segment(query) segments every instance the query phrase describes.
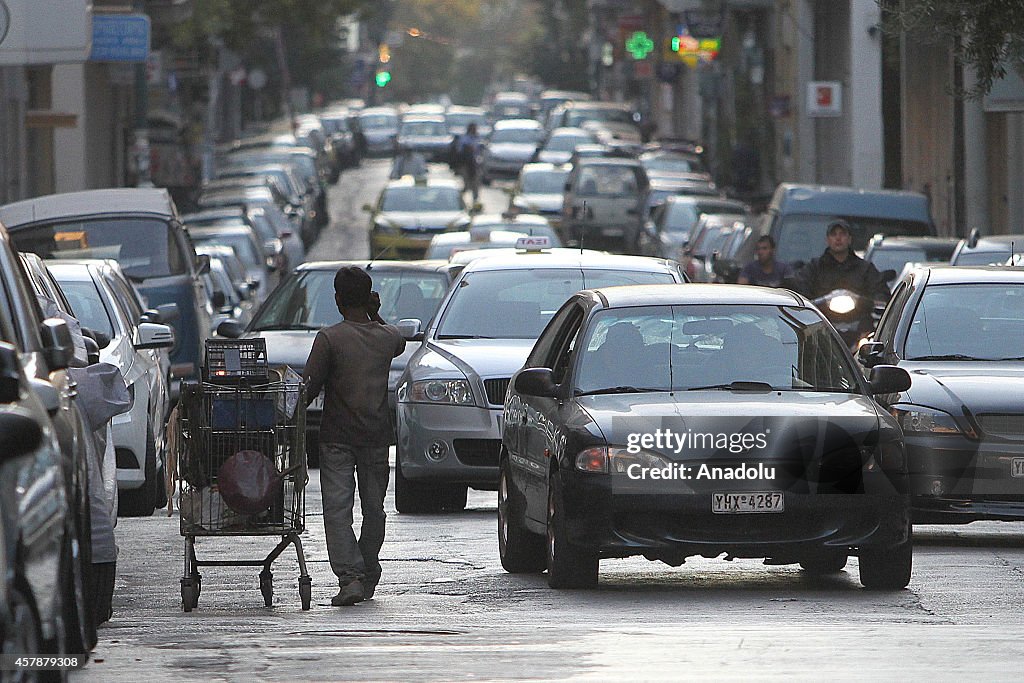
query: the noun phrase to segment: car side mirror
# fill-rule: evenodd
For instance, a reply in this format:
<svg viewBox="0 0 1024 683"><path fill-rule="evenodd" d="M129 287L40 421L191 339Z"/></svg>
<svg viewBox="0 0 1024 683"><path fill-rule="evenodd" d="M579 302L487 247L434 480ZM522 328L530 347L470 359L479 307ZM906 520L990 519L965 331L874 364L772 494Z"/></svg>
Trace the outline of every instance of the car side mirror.
<svg viewBox="0 0 1024 683"><path fill-rule="evenodd" d="M240 338L244 332L244 326L238 321L234 319L227 319L220 323L216 329L216 335L227 338Z"/></svg>
<svg viewBox="0 0 1024 683"><path fill-rule="evenodd" d="M881 276L883 281L887 283L891 282L897 275L896 270L892 269L888 269L881 272Z"/></svg>
<svg viewBox="0 0 1024 683"><path fill-rule="evenodd" d="M145 349L170 348L174 346L175 340L174 331L169 325L153 323L141 323L138 327L138 341L135 345L135 349Z"/></svg>
<svg viewBox="0 0 1024 683"><path fill-rule="evenodd" d="M546 397L555 397L557 393L557 386L554 382L552 370L547 368L529 368L520 371L516 376L514 384L515 391L527 396Z"/></svg>
<svg viewBox="0 0 1024 683"><path fill-rule="evenodd" d="M84 342L87 356L87 362L89 366L100 362L100 347L95 338L85 335L83 335Z"/></svg>
<svg viewBox="0 0 1024 683"><path fill-rule="evenodd" d="M43 354L50 371L66 369L69 365L74 356L74 346L70 331L66 322L58 318L48 318L42 322L40 329L43 347Z"/></svg>
<svg viewBox="0 0 1024 683"><path fill-rule="evenodd" d="M404 339L408 341L422 341L424 337L421 320L416 318L401 319L397 325L398 330Z"/></svg>
<svg viewBox="0 0 1024 683"><path fill-rule="evenodd" d="M878 365L872 368L869 380L871 394L894 394L908 390L912 384L910 375L905 369L890 365Z"/></svg>
<svg viewBox="0 0 1024 683"><path fill-rule="evenodd" d="M41 444L43 436L43 429L37 417L22 408L11 408L0 413L0 458L5 461L20 457L36 451Z"/></svg>
<svg viewBox="0 0 1024 683"><path fill-rule="evenodd" d="M210 269L210 256L207 254L197 254L195 263L196 275L202 275L208 273Z"/></svg>
<svg viewBox="0 0 1024 683"><path fill-rule="evenodd" d="M20 397L20 387L19 358L17 349L13 345L0 341L0 403L11 403L17 401Z"/></svg>
<svg viewBox="0 0 1024 683"><path fill-rule="evenodd" d="M883 357L885 345L881 342L874 341L872 342L867 342L860 346L857 352L858 361L867 368L872 368L879 365L883 362Z"/></svg>

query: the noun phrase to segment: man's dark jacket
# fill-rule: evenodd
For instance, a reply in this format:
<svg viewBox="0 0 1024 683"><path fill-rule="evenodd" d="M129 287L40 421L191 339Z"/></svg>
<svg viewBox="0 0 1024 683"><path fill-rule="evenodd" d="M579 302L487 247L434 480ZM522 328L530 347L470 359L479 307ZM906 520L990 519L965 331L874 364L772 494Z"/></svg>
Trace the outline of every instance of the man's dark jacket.
<svg viewBox="0 0 1024 683"><path fill-rule="evenodd" d="M887 301L890 296L888 286L875 266L851 252L843 262L838 262L827 248L822 256L812 260L795 275L790 284L791 288L814 300L836 289L847 289L866 297L871 297L879 301Z"/></svg>

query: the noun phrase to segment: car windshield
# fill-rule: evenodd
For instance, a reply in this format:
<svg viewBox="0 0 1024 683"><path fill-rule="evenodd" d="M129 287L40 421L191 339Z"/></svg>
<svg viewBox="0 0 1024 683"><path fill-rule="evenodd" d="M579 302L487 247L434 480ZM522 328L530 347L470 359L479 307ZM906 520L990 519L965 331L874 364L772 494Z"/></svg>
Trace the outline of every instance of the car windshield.
<svg viewBox="0 0 1024 683"><path fill-rule="evenodd" d="M778 235L776 256L778 260L788 262L801 261L806 262L822 254L826 247L826 235L828 224L840 217L851 226L852 249L856 251L866 250L870 239L875 235L920 237L930 235L931 229L927 223L879 218L826 215L812 215L792 214L784 217Z"/></svg>
<svg viewBox="0 0 1024 683"><path fill-rule="evenodd" d="M829 325L818 312L804 308L761 305L682 305L678 306L640 306L606 310L595 314L585 333L575 388L577 394L594 393L625 387L654 391L753 388L823 392L860 393L860 386L848 354Z"/></svg>
<svg viewBox="0 0 1024 683"><path fill-rule="evenodd" d="M542 133L541 129L531 128L511 128L507 129L494 130L490 139L490 143L515 143L534 144L538 142Z"/></svg>
<svg viewBox="0 0 1024 683"><path fill-rule="evenodd" d="M953 360L1024 360L1024 284L951 284L927 286L915 312L906 339L905 354L907 360L948 359Z"/></svg>
<svg viewBox="0 0 1024 683"><path fill-rule="evenodd" d="M413 187L392 187L385 190L381 211L406 212L437 211L452 212L463 210L461 195L457 188L443 187L411 186Z"/></svg>
<svg viewBox="0 0 1024 683"><path fill-rule="evenodd" d="M82 281L69 280L56 276L74 315L83 326L95 332L99 332L110 336L114 335L113 323L103 301L102 296L92 280Z"/></svg>
<svg viewBox="0 0 1024 683"><path fill-rule="evenodd" d="M642 157L641 162L650 175L655 175L659 172L664 173L693 173L704 172L703 165L697 160L692 158L680 156L655 156L653 157Z"/></svg>
<svg viewBox="0 0 1024 683"><path fill-rule="evenodd" d="M637 174L632 166L587 165L581 169L579 175L576 194L581 197L605 195L622 196L635 195L639 188Z"/></svg>
<svg viewBox="0 0 1024 683"><path fill-rule="evenodd" d="M571 134L552 136L544 147L544 151L573 152L577 145L593 143L594 139L591 136Z"/></svg>
<svg viewBox="0 0 1024 683"><path fill-rule="evenodd" d="M318 329L338 323L343 319L337 308L334 292L335 270L310 270L291 273L269 297L250 327L254 331L266 329ZM402 319L417 318L425 325L433 317L447 290L447 278L445 274L432 271L370 269L374 290L379 293L381 300L380 316L389 324L395 324Z"/></svg>
<svg viewBox="0 0 1024 683"><path fill-rule="evenodd" d="M396 128L398 124L397 116L382 114L360 116L360 124L363 129L384 128Z"/></svg>
<svg viewBox="0 0 1024 683"><path fill-rule="evenodd" d="M183 245L175 239L173 231L167 223L158 219L136 218L113 219L109 218L36 226L11 232L11 238L17 250L35 253L45 259L115 259L127 277L137 280L187 273L188 258Z"/></svg>
<svg viewBox="0 0 1024 683"><path fill-rule="evenodd" d="M673 282L672 276L665 272L615 270L539 268L474 272L467 274L461 281L443 314L436 333L436 339L477 338L536 339L553 315L572 294L583 289L638 284L668 284Z"/></svg>
<svg viewBox="0 0 1024 683"><path fill-rule="evenodd" d="M628 111L617 109L576 109L570 112L566 122L568 126L577 127L583 123L589 121L631 124L635 123L632 114Z"/></svg>
<svg viewBox="0 0 1024 683"><path fill-rule="evenodd" d="M994 251L990 249L982 250L962 250L953 264L959 266L971 266L1000 265L1005 264L1011 256L1010 246L1006 245L1005 249L1001 251Z"/></svg>
<svg viewBox="0 0 1024 683"><path fill-rule="evenodd" d="M401 133L404 136L443 136L447 134L445 124L438 122L410 122L402 124Z"/></svg>
<svg viewBox="0 0 1024 683"><path fill-rule="evenodd" d="M924 249L914 248L887 249L883 248L872 251L870 261L880 272L890 269L900 273L907 263L923 263L931 260Z"/></svg>
<svg viewBox="0 0 1024 683"><path fill-rule="evenodd" d="M478 127L486 124L486 118L478 114L466 114L452 113L445 116L449 127L458 127L465 128L471 123L476 123Z"/></svg>
<svg viewBox="0 0 1024 683"><path fill-rule="evenodd" d="M568 175L568 171L531 171L524 174L522 179L521 188L521 193L542 194L562 194L564 190L564 186Z"/></svg>
<svg viewBox="0 0 1024 683"><path fill-rule="evenodd" d="M218 232L206 233L200 233L192 232L191 237L194 245L221 245L231 247L242 263L249 267L256 267L263 265L263 259L251 235L242 233L222 233Z"/></svg>

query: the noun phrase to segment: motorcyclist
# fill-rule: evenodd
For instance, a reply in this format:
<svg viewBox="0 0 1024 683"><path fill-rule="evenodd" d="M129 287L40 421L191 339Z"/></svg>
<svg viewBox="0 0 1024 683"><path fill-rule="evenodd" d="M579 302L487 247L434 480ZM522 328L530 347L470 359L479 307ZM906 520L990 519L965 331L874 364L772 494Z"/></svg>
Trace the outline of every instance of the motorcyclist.
<svg viewBox="0 0 1024 683"><path fill-rule="evenodd" d="M875 266L856 255L851 248L851 228L845 220L836 219L829 224L826 237L827 247L822 256L812 260L796 273L789 283L790 287L812 299L817 299L833 291L845 289L865 297L884 302L889 299L890 293L884 277Z"/></svg>

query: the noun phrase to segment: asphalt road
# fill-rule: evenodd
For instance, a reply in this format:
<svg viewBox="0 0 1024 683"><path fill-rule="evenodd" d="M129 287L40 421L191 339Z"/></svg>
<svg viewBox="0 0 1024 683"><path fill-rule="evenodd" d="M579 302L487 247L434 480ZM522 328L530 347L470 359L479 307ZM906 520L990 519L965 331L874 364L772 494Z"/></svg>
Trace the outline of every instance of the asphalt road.
<svg viewBox="0 0 1024 683"><path fill-rule="evenodd" d="M858 582L856 558L840 574L823 579L808 578L796 567L768 567L755 560L692 559L678 569L637 559L604 561L598 590L552 591L543 576L511 576L502 571L497 554L495 493L470 491L468 511L449 515L398 515L388 494L389 532L381 557L385 575L373 601L336 609L328 602L338 588L327 563L317 471L313 471L307 492L307 532L302 537L313 582L313 609L300 611L294 553L287 553L276 562L274 605L264 608L255 569L207 568L198 610L181 612L179 584L184 552L176 515L120 520L117 529L120 552L113 620L102 629L92 663L71 676L76 681L145 680L373 680L770 678L775 679L875 678L1019 680L1024 666L1024 524L978 523L963 527L917 527L914 576L908 590L886 593L864 591ZM358 207L374 200L388 173L383 161L346 173L331 191L333 224L310 253L310 259L367 257L366 216ZM229 559L264 556L274 540L244 537L200 541L199 557ZM489 211L502 209L507 199L500 189L485 189L483 200Z"/></svg>

